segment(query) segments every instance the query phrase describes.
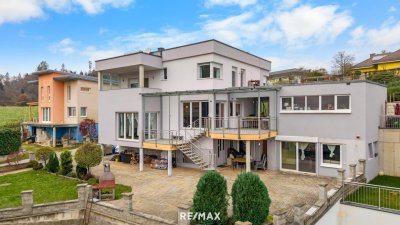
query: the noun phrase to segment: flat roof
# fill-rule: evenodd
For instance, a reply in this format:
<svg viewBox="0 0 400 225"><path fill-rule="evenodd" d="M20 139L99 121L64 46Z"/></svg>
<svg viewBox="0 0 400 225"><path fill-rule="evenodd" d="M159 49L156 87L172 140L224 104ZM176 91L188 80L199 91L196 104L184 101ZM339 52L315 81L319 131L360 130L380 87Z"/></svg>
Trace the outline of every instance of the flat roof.
<svg viewBox="0 0 400 225"><path fill-rule="evenodd" d="M94 61L97 62L111 59L123 57L137 54L144 54L156 57L160 57L161 59L161 56L149 53L148 53L141 51L136 51L138 52L129 53L121 55L105 58L97 60Z"/></svg>

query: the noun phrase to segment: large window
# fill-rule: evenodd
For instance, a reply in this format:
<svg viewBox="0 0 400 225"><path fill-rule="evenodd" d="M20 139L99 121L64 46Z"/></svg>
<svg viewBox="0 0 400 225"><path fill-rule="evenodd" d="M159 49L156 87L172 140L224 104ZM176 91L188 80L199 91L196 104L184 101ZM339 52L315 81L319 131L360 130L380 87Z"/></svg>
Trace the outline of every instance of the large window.
<svg viewBox="0 0 400 225"><path fill-rule="evenodd" d="M42 110L42 121L45 122L50 122L51 120L51 111L50 107L43 107Z"/></svg>
<svg viewBox="0 0 400 225"><path fill-rule="evenodd" d="M102 81L101 79L102 85L102 90L119 89L120 89L120 79L119 75L115 74L104 74L100 77L102 77Z"/></svg>
<svg viewBox="0 0 400 225"><path fill-rule="evenodd" d="M200 121L201 116L202 118L208 117L208 102L200 102L197 101L193 102L184 102L182 103L183 109L183 117L182 119L183 123L183 127L199 127L200 123L201 123L203 127L205 124L205 120ZM196 120L197 121L199 122L197 124Z"/></svg>
<svg viewBox="0 0 400 225"><path fill-rule="evenodd" d="M281 168L284 169L293 170L310 173L316 173L316 144L308 142L297 142L281 141Z"/></svg>
<svg viewBox="0 0 400 225"><path fill-rule="evenodd" d="M138 113L128 112L130 113L117 113L117 135L118 139L129 140L136 140L139 138L138 131Z"/></svg>
<svg viewBox="0 0 400 225"><path fill-rule="evenodd" d="M333 144L322 144L322 165L334 167L340 167L341 165L341 145Z"/></svg>
<svg viewBox="0 0 400 225"><path fill-rule="evenodd" d="M198 64L199 78L221 78L222 72L222 64L217 63L213 62L209 62L211 63L206 63Z"/></svg>
<svg viewBox="0 0 400 225"><path fill-rule="evenodd" d="M67 110L68 112L67 113L68 117L76 117L76 107L68 107Z"/></svg>
<svg viewBox="0 0 400 225"><path fill-rule="evenodd" d="M293 96L281 97L281 112L287 113L288 112L296 112L296 113L300 112L323 113L337 112L340 113L351 113L350 100L350 95L324 95L320 96L318 95L316 96Z"/></svg>

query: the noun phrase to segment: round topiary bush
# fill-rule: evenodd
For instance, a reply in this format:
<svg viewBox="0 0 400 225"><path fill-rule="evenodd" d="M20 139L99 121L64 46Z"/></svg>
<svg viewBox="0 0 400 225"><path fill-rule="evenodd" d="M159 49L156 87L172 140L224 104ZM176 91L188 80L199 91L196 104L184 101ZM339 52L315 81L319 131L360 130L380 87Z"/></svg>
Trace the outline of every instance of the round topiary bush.
<svg viewBox="0 0 400 225"><path fill-rule="evenodd" d="M228 216L227 212L229 196L227 190L227 184L225 179L222 175L215 171L208 171L200 178L198 182L196 191L193 197L193 202L192 213L204 213L205 216L200 218L196 217L194 221L197 224L223 224L227 224L228 220ZM219 220L215 220L211 219L211 215L207 220L207 216L211 214L214 219L215 213L219 213Z"/></svg>
<svg viewBox="0 0 400 225"><path fill-rule="evenodd" d="M269 209L271 201L269 197L268 190L265 185L256 174L250 172L240 174L236 179L232 187L232 194L233 213L232 218L233 222L240 221L248 221L255 225L262 225L269 212Z"/></svg>
<svg viewBox="0 0 400 225"><path fill-rule="evenodd" d="M75 154L75 160L77 163L79 165L86 168L87 169L87 173L90 174L90 168L99 165L102 160L102 151L100 146L94 143L88 142L83 144L83 145L79 147Z"/></svg>
<svg viewBox="0 0 400 225"><path fill-rule="evenodd" d="M7 155L13 152L14 152L18 151L21 145L21 133L19 129L5 128L0 127L0 155Z"/></svg>

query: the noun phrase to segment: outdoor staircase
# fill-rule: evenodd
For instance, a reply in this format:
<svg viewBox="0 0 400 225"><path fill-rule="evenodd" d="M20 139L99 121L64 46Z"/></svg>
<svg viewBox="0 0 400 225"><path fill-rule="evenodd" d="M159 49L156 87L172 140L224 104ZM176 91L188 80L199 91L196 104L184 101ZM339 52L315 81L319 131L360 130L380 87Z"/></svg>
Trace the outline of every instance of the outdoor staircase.
<svg viewBox="0 0 400 225"><path fill-rule="evenodd" d="M179 150L195 164L200 168L204 170L213 167L212 162L210 162L210 155L211 153L206 154L201 148L201 145L199 139L200 139L205 136L206 132L204 129L191 129L191 131L195 131L193 135L185 135L185 140L184 138L182 143L180 143L176 144L177 149ZM198 124L199 124L199 120L195 120L197 121L194 121L191 127L199 127Z"/></svg>

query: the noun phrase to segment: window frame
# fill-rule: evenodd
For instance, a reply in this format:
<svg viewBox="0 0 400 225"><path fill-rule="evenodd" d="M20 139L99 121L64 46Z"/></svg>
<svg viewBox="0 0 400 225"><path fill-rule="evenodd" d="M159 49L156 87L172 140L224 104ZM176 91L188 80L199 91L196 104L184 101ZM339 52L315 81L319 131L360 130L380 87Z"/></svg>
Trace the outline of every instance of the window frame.
<svg viewBox="0 0 400 225"><path fill-rule="evenodd" d="M80 117L87 117L87 107L80 107ZM82 115L82 109L85 109L85 115Z"/></svg>
<svg viewBox="0 0 400 225"><path fill-rule="evenodd" d="M71 90L71 86L69 83L67 86L67 101L71 101L71 97L72 91Z"/></svg>
<svg viewBox="0 0 400 225"><path fill-rule="evenodd" d="M320 148L319 152L320 156L320 165L321 167L334 168L342 168L343 162L343 144L333 143L320 143ZM340 160L339 164L325 163L323 161L323 146L325 145L335 145L340 147Z"/></svg>
<svg viewBox="0 0 400 225"><path fill-rule="evenodd" d="M46 123L50 123L51 121L51 108L49 107L42 107L42 122ZM46 110L46 114L45 112Z"/></svg>
<svg viewBox="0 0 400 225"><path fill-rule="evenodd" d="M67 117L70 118L76 118L76 107L67 107ZM75 109L74 112L75 110L75 115L71 115L70 112L73 112L73 109Z"/></svg>
<svg viewBox="0 0 400 225"><path fill-rule="evenodd" d="M167 67L164 67L163 70L163 79L161 80L168 80L168 72Z"/></svg>
<svg viewBox="0 0 400 225"><path fill-rule="evenodd" d="M198 75L197 76L198 79L222 79L223 75L223 64L221 63L210 61L211 62L198 63L197 66ZM210 67L209 72L210 76L208 77L202 77L201 68L201 66L204 66L207 65ZM219 73L219 77L216 77L216 75L214 72L215 70L213 69L218 68L220 72Z"/></svg>
<svg viewBox="0 0 400 225"><path fill-rule="evenodd" d="M139 129L139 121L137 124L137 138L135 138L135 113L137 116L138 122L139 120L139 113L137 112L116 112L116 127L115 125L116 131L116 138L117 140L126 141L130 141L137 142L139 141L140 133L138 129ZM126 127L127 129L126 122L127 114L131 114L132 121L131 119L132 138L131 139L125 138L127 137L126 132ZM119 137L119 132L120 126L119 115L122 114L123 114L123 122L122 122L124 126L123 131L124 136L123 138Z"/></svg>
<svg viewBox="0 0 400 225"><path fill-rule="evenodd" d="M91 88L90 87L86 87L82 86L80 88L80 92L83 93L90 93L91 92ZM85 90L81 90L83 89L87 89L87 91Z"/></svg>
<svg viewBox="0 0 400 225"><path fill-rule="evenodd" d="M288 96L281 96L280 99L280 113L284 114L285 113L313 113L322 114L326 113L331 114L339 113L350 114L352 110L351 109L351 95L349 94L335 94L331 95L308 95ZM326 110L322 109L322 97L324 96L333 96L334 98L334 105L333 110ZM349 109L337 109L337 97L339 97L340 96L348 96L349 102ZM314 110L308 109L308 97L316 97L314 96L318 96L319 100L319 105L318 110ZM294 98L297 97L305 97L305 105L304 110L295 110L294 107ZM283 99L290 99L291 105L291 109L283 109Z"/></svg>

